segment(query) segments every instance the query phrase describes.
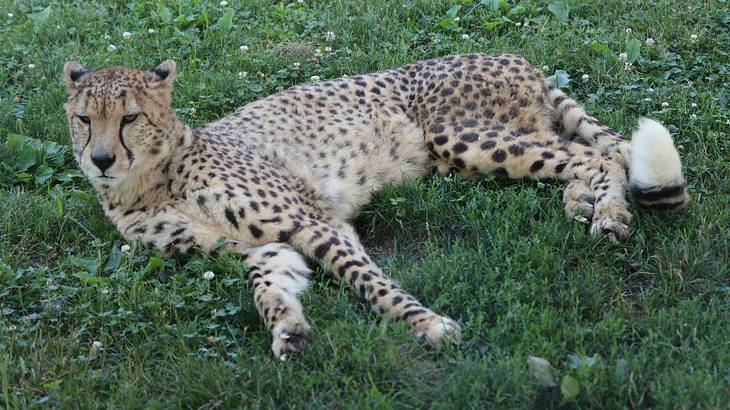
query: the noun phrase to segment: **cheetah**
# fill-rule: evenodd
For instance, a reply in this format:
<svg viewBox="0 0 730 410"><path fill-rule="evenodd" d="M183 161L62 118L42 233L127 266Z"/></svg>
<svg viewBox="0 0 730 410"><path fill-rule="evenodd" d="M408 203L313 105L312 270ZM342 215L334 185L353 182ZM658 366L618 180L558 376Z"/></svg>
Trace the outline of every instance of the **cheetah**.
<svg viewBox="0 0 730 410"><path fill-rule="evenodd" d="M642 119L630 142L592 116L574 100L545 80L542 73L519 56L470 54L443 57L409 64L400 68L298 86L245 105L228 116L193 130L178 119L170 101L178 65L169 59L148 72L122 66L90 71L74 60L63 66L68 99L64 103L76 161L95 189L105 213L126 240L136 240L171 255L211 250L224 237L224 248L241 254L249 268L247 273L258 312L272 336L272 353L282 361L302 348L311 330L297 296L306 288L311 272L305 256L320 262L355 289L377 311L410 324L416 334L434 345L460 341L461 329L455 321L432 311L392 280L370 259L350 222L377 189L426 174L430 170L461 173L467 176L494 173L513 178L552 178L567 181L563 199L567 215L590 224L590 231L618 242L631 233L627 194L640 206L658 209L683 208L690 199L678 154L668 131L656 121Z"/></svg>

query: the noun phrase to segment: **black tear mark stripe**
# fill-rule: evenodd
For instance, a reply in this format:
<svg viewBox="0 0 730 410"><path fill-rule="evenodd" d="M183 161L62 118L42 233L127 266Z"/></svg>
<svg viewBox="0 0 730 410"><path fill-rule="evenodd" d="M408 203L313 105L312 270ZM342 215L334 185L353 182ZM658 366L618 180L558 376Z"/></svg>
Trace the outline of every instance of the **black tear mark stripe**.
<svg viewBox="0 0 730 410"><path fill-rule="evenodd" d="M123 130L125 125L122 121L122 123L120 123L119 133L119 137L121 144L125 150L129 161L130 161L130 163L134 161L134 156L130 149L129 149L125 143L123 136Z"/></svg>
<svg viewBox="0 0 730 410"><path fill-rule="evenodd" d="M88 126L88 134L86 142L81 151L80 153L81 157L87 146L89 145L91 137L91 123L89 123ZM72 121L71 128L72 135L75 140L76 138L76 134L74 129L73 120L73 116L71 120Z"/></svg>

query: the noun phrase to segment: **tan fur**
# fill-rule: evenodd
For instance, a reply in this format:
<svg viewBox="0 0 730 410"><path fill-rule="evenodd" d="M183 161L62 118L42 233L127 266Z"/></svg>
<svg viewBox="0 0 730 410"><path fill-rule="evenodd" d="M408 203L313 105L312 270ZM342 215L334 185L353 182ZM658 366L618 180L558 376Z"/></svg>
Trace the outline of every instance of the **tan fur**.
<svg viewBox="0 0 730 410"><path fill-rule="evenodd" d="M296 87L241 107L229 116L193 131L178 120L170 102L177 66L169 60L149 72L119 67L90 72L74 61L63 68L69 96L66 107L77 162L96 189L106 213L126 239L136 239L169 253L211 249L219 238L226 237L226 247L244 255L251 268L248 273L258 310L272 335L272 351L281 360L299 350L310 330L296 295L306 287L309 273L299 253L323 262L338 277L346 281L378 311L411 324L415 332L436 346L446 339L458 341L461 333L457 323L428 309L384 274L369 258L349 221L380 187L423 175L431 165L442 171L457 171L467 175L495 172L512 177L560 178L570 182L565 198L567 212L592 221L591 231L618 240L628 236L631 217L625 202L624 144L617 134L593 119L561 92L545 85L541 73L516 56L471 54L418 62L397 69Z"/></svg>

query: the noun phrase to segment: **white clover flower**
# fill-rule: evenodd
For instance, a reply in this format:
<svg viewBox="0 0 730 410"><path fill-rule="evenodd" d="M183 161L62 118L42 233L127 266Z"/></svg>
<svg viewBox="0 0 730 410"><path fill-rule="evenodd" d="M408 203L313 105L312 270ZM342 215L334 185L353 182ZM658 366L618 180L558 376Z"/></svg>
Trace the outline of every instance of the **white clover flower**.
<svg viewBox="0 0 730 410"><path fill-rule="evenodd" d="M148 28L148 33L151 34L155 34L156 31L154 29L150 28L149 30Z"/></svg>
<svg viewBox="0 0 730 410"><path fill-rule="evenodd" d="M648 38L645 40L645 44L648 46L651 46L655 44L655 40L652 38Z"/></svg>
<svg viewBox="0 0 730 410"><path fill-rule="evenodd" d="M517 22L516 24L515 22L516 27L521 27L522 25L522 23L521 22Z"/></svg>
<svg viewBox="0 0 730 410"><path fill-rule="evenodd" d="M100 292L104 295L108 295L110 292L108 288L102 288Z"/></svg>
<svg viewBox="0 0 730 410"><path fill-rule="evenodd" d="M590 78L588 74L584 74L581 76L581 80L584 82L588 81Z"/></svg>
<svg viewBox="0 0 730 410"><path fill-rule="evenodd" d="M207 281L211 281L215 276L214 272L211 271L207 271L203 273L203 278Z"/></svg>
<svg viewBox="0 0 730 410"><path fill-rule="evenodd" d="M297 0L299 4L304 4L304 0Z"/></svg>
<svg viewBox="0 0 730 410"><path fill-rule="evenodd" d="M14 17L13 13L7 13L8 18L12 18Z"/></svg>
<svg viewBox="0 0 730 410"><path fill-rule="evenodd" d="M109 46L108 44L107 50L109 53L113 53L113 52L117 51L117 47L115 45L111 44Z"/></svg>
<svg viewBox="0 0 730 410"><path fill-rule="evenodd" d="M697 108L698 106L698 104L693 102L692 104L691 102L691 107L693 108Z"/></svg>
<svg viewBox="0 0 730 410"><path fill-rule="evenodd" d="M467 34L462 34L461 37L463 40L467 40L471 37Z"/></svg>
<svg viewBox="0 0 730 410"><path fill-rule="evenodd" d="M122 35L122 37L126 40L130 39L132 37L132 33L130 32L123 32Z"/></svg>
<svg viewBox="0 0 730 410"><path fill-rule="evenodd" d="M224 0L219 3L220 5L220 6L224 7L228 5L228 2Z"/></svg>
<svg viewBox="0 0 730 410"><path fill-rule="evenodd" d="M627 53L623 52L618 55L618 56L621 61L625 63L628 61L628 57Z"/></svg>
<svg viewBox="0 0 730 410"><path fill-rule="evenodd" d="M542 66L542 71L546 71L550 69L549 68L547 65L543 65L545 66Z"/></svg>
<svg viewBox="0 0 730 410"><path fill-rule="evenodd" d="M695 120L699 117L695 114L691 114L690 116L690 120Z"/></svg>
<svg viewBox="0 0 730 410"><path fill-rule="evenodd" d="M662 108L667 108L669 107L669 103L665 101L661 103Z"/></svg>
<svg viewBox="0 0 730 410"><path fill-rule="evenodd" d="M300 64L299 62L295 62L293 63L293 67L292 69L296 71L298 71L300 68Z"/></svg>
<svg viewBox="0 0 730 410"><path fill-rule="evenodd" d="M652 93L654 92L654 89L653 88L649 88L648 90L647 88L647 92Z"/></svg>
<svg viewBox="0 0 730 410"><path fill-rule="evenodd" d="M245 52L244 53L249 51L249 47L245 45L241 45L239 48L241 52Z"/></svg>
<svg viewBox="0 0 730 410"><path fill-rule="evenodd" d="M47 288L48 287L50 287L54 285L54 282L52 278L48 278L46 281Z"/></svg>
<svg viewBox="0 0 730 410"><path fill-rule="evenodd" d="M630 34L634 31L630 28L626 28L625 31L628 34Z"/></svg>
<svg viewBox="0 0 730 410"><path fill-rule="evenodd" d="M98 341L93 341L92 344L92 348L98 350L100 350L103 346L102 342Z"/></svg>
<svg viewBox="0 0 730 410"><path fill-rule="evenodd" d="M121 254L129 254L131 250L131 246L127 244L125 244L120 247Z"/></svg>
<svg viewBox="0 0 730 410"><path fill-rule="evenodd" d="M318 49L315 49L314 57L317 58L321 58L323 57L321 49L317 48Z"/></svg>
<svg viewBox="0 0 730 410"><path fill-rule="evenodd" d="M696 43L698 39L698 35L696 34L692 34L690 37L690 41L694 43L695 41Z"/></svg>
<svg viewBox="0 0 730 410"><path fill-rule="evenodd" d="M648 96L646 99L645 97L643 101L646 102L650 102L652 101L650 97L649 99Z"/></svg>
<svg viewBox="0 0 730 410"><path fill-rule="evenodd" d="M455 17L454 20L454 22L459 22L461 20L460 17Z"/></svg>
<svg viewBox="0 0 730 410"><path fill-rule="evenodd" d="M32 64L28 64L27 67L28 69L32 69L31 70L36 68L37 67L36 64L30 63Z"/></svg>
<svg viewBox="0 0 730 410"><path fill-rule="evenodd" d="M335 33L331 31L327 31L325 34L325 41L330 42L334 41L336 38L336 37Z"/></svg>
<svg viewBox="0 0 730 410"><path fill-rule="evenodd" d="M330 47L325 47L324 50L325 52L330 53L332 52L332 48Z"/></svg>
<svg viewBox="0 0 730 410"><path fill-rule="evenodd" d="M314 82L316 82L320 81L320 77L316 75L314 75L310 77L310 80Z"/></svg>
<svg viewBox="0 0 730 410"><path fill-rule="evenodd" d="M248 75L248 73L244 71L239 71L237 75L239 79L245 79Z"/></svg>

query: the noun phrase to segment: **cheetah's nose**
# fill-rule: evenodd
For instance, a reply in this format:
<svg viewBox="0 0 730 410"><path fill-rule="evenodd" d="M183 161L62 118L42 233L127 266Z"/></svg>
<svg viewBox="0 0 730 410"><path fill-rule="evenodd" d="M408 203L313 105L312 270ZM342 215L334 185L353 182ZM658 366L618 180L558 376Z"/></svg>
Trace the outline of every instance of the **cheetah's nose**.
<svg viewBox="0 0 730 410"><path fill-rule="evenodd" d="M103 172L113 165L116 157L112 155L100 147L97 147L94 151L91 156L91 161Z"/></svg>

